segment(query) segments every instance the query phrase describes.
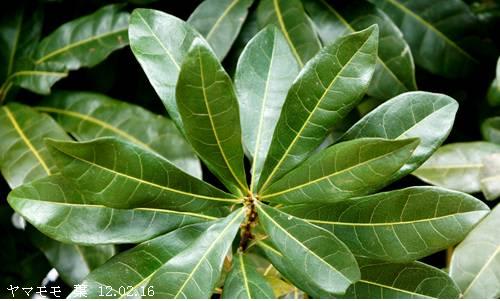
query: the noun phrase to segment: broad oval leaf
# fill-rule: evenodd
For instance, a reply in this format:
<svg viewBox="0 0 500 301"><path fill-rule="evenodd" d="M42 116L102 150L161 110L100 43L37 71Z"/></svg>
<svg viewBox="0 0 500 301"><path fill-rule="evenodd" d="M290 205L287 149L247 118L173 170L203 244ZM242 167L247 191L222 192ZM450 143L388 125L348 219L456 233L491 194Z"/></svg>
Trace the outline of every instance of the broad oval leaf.
<svg viewBox="0 0 500 301"><path fill-rule="evenodd" d="M222 298L227 299L271 299L275 298L272 288L265 278L259 273L257 271L256 267L247 259L247 255L239 252L234 257L231 272L228 274L224 283L224 287L222 295Z"/></svg>
<svg viewBox="0 0 500 301"><path fill-rule="evenodd" d="M0 136L2 143L0 143L0 165L2 174L11 188L14 188L24 183L43 177L56 171L56 167L44 143L43 139L47 137L61 140L70 139L62 128L51 118L45 114L39 113L27 106L15 103L11 103L0 108Z"/></svg>
<svg viewBox="0 0 500 301"><path fill-rule="evenodd" d="M245 215L246 209L241 208L225 218L215 222L209 227L188 247L171 259L157 272L153 276L148 284L155 287L155 291L154 298L169 298L176 299L180 298L193 299L205 299L210 297L215 286L220 276L225 256L230 249L233 240Z"/></svg>
<svg viewBox="0 0 500 301"><path fill-rule="evenodd" d="M482 160L484 157L494 153L500 153L500 145L484 142L468 142L464 143L453 143L441 147L420 167L412 173L422 180L431 184L469 193L480 192L480 171L483 165Z"/></svg>
<svg viewBox="0 0 500 301"><path fill-rule="evenodd" d="M482 160L482 167L480 173L480 188L484 195L487 200L494 200L500 197L500 152L486 156Z"/></svg>
<svg viewBox="0 0 500 301"><path fill-rule="evenodd" d="M356 258L361 270L361 280L351 286L342 298L357 299L382 299L433 298L458 299L460 295L460 291L452 279L444 272L436 268L420 262L414 262L405 264L381 262L363 258Z"/></svg>
<svg viewBox="0 0 500 301"><path fill-rule="evenodd" d="M212 51L198 39L193 45L182 64L176 89L177 104L187 138L199 156L213 173L225 184L228 189L237 194L245 194L248 190L243 162L244 156L241 139L241 133L238 103L231 80Z"/></svg>
<svg viewBox="0 0 500 301"><path fill-rule="evenodd" d="M324 202L329 203L375 192L385 186L387 182L408 160L418 144L418 139L411 139L394 141L375 138L364 138L334 145L312 156L303 163L261 193L260 197L266 201L289 204L300 203L319 203Z"/></svg>
<svg viewBox="0 0 500 301"><path fill-rule="evenodd" d="M166 262L189 246L206 228L209 224L201 223L184 227L145 242L115 256L110 260L96 269L85 278L81 284L87 286L87 298L98 299L107 298L111 299L122 298L139 298L147 296L147 294L154 294L154 286L151 290L148 283L151 278ZM69 299L81 297L77 291L73 291L68 297ZM120 289L121 286L126 289Z"/></svg>
<svg viewBox="0 0 500 301"><path fill-rule="evenodd" d="M483 219L480 224L471 231L463 242L460 243L453 253L450 268L450 275L456 282L462 291L463 297L468 298L487 299L500 297L500 288L499 284L500 274L500 237L497 230L500 229L500 206L497 205L488 216Z"/></svg>
<svg viewBox="0 0 500 301"><path fill-rule="evenodd" d="M208 184L185 173L157 154L127 142L114 138L108 137L85 142L68 142L49 140L47 142L56 163L65 177L74 180L83 193L88 194L93 203L117 209L127 209L144 207L153 208L198 212L208 208L214 208L239 202L232 196Z"/></svg>
<svg viewBox="0 0 500 301"><path fill-rule="evenodd" d="M482 135L485 140L498 144L500 144L500 117L494 117L486 119L483 123L482 122L481 129Z"/></svg>
<svg viewBox="0 0 500 301"><path fill-rule="evenodd" d="M82 244L103 244L134 243L144 241L158 235L189 224L212 220L217 218L204 214L161 209L146 208L116 209L105 206L93 200L77 189L75 183L59 175L55 175L19 186L8 195L8 201L12 208L44 234L62 242Z"/></svg>
<svg viewBox="0 0 500 301"><path fill-rule="evenodd" d="M262 171L258 188L263 189L272 182L278 179L301 162L323 142L329 130L352 110L364 93L373 74L377 51L377 42L378 30L376 25L363 31L339 38L336 42L322 49L303 69L288 92L281 114L275 129L269 152Z"/></svg>
<svg viewBox="0 0 500 301"><path fill-rule="evenodd" d="M325 45L333 42L338 38L346 34L361 30L373 24L378 24L380 32L377 63L374 74L367 91L367 94L380 99L387 99L407 91L417 89L415 79L415 69L412 55L410 49L397 26L382 12L368 3L361 1L345 4L336 1L336 6L332 6L324 0L307 0L304 3L306 9L316 26L319 35Z"/></svg>
<svg viewBox="0 0 500 301"><path fill-rule="evenodd" d="M442 1L426 0L413 1L409 0L370 0L386 13L401 30L412 51L417 64L430 72L448 77L458 77L467 75L479 62L463 49L458 40L464 37L476 24L476 18L465 3L461 0Z"/></svg>
<svg viewBox="0 0 500 301"><path fill-rule="evenodd" d="M175 98L175 88L180 70L180 67L194 39L200 36L193 28L178 18L160 11L149 9L135 9L132 13L130 20L129 35L131 49L140 64L153 87L165 106L170 116L174 121L179 129L183 132L182 122L177 108L177 104Z"/></svg>
<svg viewBox="0 0 500 301"><path fill-rule="evenodd" d="M269 24L275 24L282 32L293 53L296 60L301 68L320 50L321 46L318 38L311 22L307 16L300 0L261 0L257 9L257 14L258 24L262 28Z"/></svg>
<svg viewBox="0 0 500 301"><path fill-rule="evenodd" d="M281 253L286 254L284 259L287 264L294 265L298 271L304 274L316 285L327 292L340 294L345 292L348 286L360 279L360 273L353 255L345 245L331 233L310 223L263 204L257 204L257 211L259 216L259 220L271 240Z"/></svg>
<svg viewBox="0 0 500 301"><path fill-rule="evenodd" d="M117 137L135 144L148 150L156 152L186 172L201 179L201 165L191 148L182 135L171 121L159 115L154 114L140 107L116 100L100 94L85 92L62 92L58 91L42 101L36 109L40 111L52 114L58 123L74 137L80 141L85 141L107 136Z"/></svg>
<svg viewBox="0 0 500 301"><path fill-rule="evenodd" d="M488 213L488 208L480 201L469 195L440 188L430 187L412 187L406 189L380 193L337 203L320 205L301 204L282 207L280 210L299 217L324 228L331 232L346 244L356 256L363 256L391 262L409 262L429 255L460 242L476 223Z"/></svg>
<svg viewBox="0 0 500 301"><path fill-rule="evenodd" d="M194 10L187 21L193 27L204 36L207 42L211 45L219 60L222 60L230 49L240 30L245 20L248 13L248 9L252 4L254 0L205 0Z"/></svg>
<svg viewBox="0 0 500 301"><path fill-rule="evenodd" d="M127 45L128 43L127 31L129 22L129 14L125 12L120 12L122 5L108 5L91 14L69 22L61 26L40 42L34 54L33 59L36 65L49 62L63 65L70 70L74 70L83 67L91 67L97 64L103 60L112 52Z"/></svg>
<svg viewBox="0 0 500 301"><path fill-rule="evenodd" d="M420 142L408 162L392 177L391 182L392 182L412 172L416 169L428 159L448 136L452 128L455 115L458 109L458 103L450 97L445 95L426 92L410 92L400 95L382 104L366 115L347 131L343 137L343 140L347 140L356 139L364 137L379 137L389 139L404 139L412 137L418 137Z"/></svg>
<svg viewBox="0 0 500 301"><path fill-rule="evenodd" d="M240 111L243 143L252 161L251 173L252 177L251 190L258 181L271 141L273 133L289 88L299 71L299 66L295 61L292 53L285 39L279 30L271 25L260 32L247 44L239 59L235 75L235 86L238 96Z"/></svg>

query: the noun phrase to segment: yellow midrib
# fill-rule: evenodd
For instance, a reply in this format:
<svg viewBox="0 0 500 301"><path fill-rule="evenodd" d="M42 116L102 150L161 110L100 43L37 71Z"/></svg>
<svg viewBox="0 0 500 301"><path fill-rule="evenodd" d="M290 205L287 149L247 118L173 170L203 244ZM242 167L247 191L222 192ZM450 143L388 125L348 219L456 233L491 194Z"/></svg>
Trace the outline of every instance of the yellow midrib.
<svg viewBox="0 0 500 301"><path fill-rule="evenodd" d="M221 16L217 19L213 26L208 33L206 37L207 40L210 40L211 35L215 32L215 30L226 16L228 15L231 10L240 0L234 0L224 11Z"/></svg>
<svg viewBox="0 0 500 301"><path fill-rule="evenodd" d="M48 175L51 175L50 169L39 153L27 137L17 122L14 116L8 107L4 106L3 107L3 108L6 113L6 115L23 141L27 146L39 162L42 167Z"/></svg>
<svg viewBox="0 0 500 301"><path fill-rule="evenodd" d="M280 0L273 0L274 11L275 11L278 21L278 22L285 37L293 53L301 68L305 65L304 64L297 51L290 37L287 29L285 25L281 11L281 9L278 2Z"/></svg>
<svg viewBox="0 0 500 301"><path fill-rule="evenodd" d="M248 278L246 272L245 264L244 263L243 255L240 251L238 255L239 257L240 265L242 273L245 289L247 293L248 299L252 299L252 298L248 282Z"/></svg>
<svg viewBox="0 0 500 301"><path fill-rule="evenodd" d="M480 276L483 272L498 254L499 254L500 250L500 246L498 246L495 251L491 256L485 263L474 278L463 292L464 297L472 287L476 280L480 278Z"/></svg>

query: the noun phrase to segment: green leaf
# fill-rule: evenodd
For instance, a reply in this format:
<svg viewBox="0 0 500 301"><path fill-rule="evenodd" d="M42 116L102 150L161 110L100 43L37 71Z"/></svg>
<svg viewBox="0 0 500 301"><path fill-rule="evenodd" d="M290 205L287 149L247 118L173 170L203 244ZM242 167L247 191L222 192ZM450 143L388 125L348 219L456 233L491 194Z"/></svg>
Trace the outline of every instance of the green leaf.
<svg viewBox="0 0 500 301"><path fill-rule="evenodd" d="M68 76L68 72L65 66L59 63L49 62L36 65L30 62L26 62L21 64L18 70L9 76L5 89L10 88L7 86L13 84L29 90L35 93L47 95L51 92L51 87L59 80Z"/></svg>
<svg viewBox="0 0 500 301"><path fill-rule="evenodd" d="M450 277L444 272L431 266L418 262L402 264L382 262L361 258L357 258L361 271L361 280L351 286L347 292L343 297L351 299L386 299L429 298L458 299L460 294L459 289Z"/></svg>
<svg viewBox="0 0 500 301"><path fill-rule="evenodd" d="M500 56L499 58L496 67L496 77L491 84L487 94L487 99L490 105L494 106L498 106L500 103Z"/></svg>
<svg viewBox="0 0 500 301"><path fill-rule="evenodd" d="M343 293L349 285L359 280L360 274L354 257L347 247L331 233L310 223L287 214L263 204L257 204L257 211L259 216L259 220L268 234L270 239L277 247L279 251L286 255L284 259L287 264L294 265L299 273L305 274L315 284L323 290L332 293Z"/></svg>
<svg viewBox="0 0 500 301"><path fill-rule="evenodd" d="M46 137L65 140L70 139L62 128L51 118L48 115L39 113L27 106L15 103L11 103L0 108L0 144L0 166L2 174L11 188L14 188L24 183L43 177L54 172L56 169L55 165L47 150L43 140Z"/></svg>
<svg viewBox="0 0 500 301"><path fill-rule="evenodd" d="M129 14L125 12L120 12L122 5L108 5L91 14L69 22L61 26L41 41L36 50L33 58L36 65L49 62L58 63L65 66L68 70L75 70L81 67L91 67L102 61L111 53L115 50L122 48L128 44L127 32L129 19Z"/></svg>
<svg viewBox="0 0 500 301"><path fill-rule="evenodd" d="M224 287L222 295L222 298L227 299L271 299L275 298L272 288L265 278L259 273L257 271L256 267L252 265L246 254L238 252L233 260L231 272L228 275L224 283Z"/></svg>
<svg viewBox="0 0 500 301"><path fill-rule="evenodd" d="M246 193L248 189L243 162L244 155L241 140L241 134L238 103L231 80L211 50L199 40L194 42L181 67L176 92L177 104L187 138L199 156L213 173L235 194Z"/></svg>
<svg viewBox="0 0 500 301"><path fill-rule="evenodd" d="M267 189L261 192L261 198L267 201L289 204L302 203L319 203L323 202L330 203L357 196L364 195L375 192L385 186L387 182L408 160L418 144L418 139L399 140L395 141L376 138L364 138L334 145L312 156L295 169L273 184Z"/></svg>
<svg viewBox="0 0 500 301"><path fill-rule="evenodd" d="M225 256L230 249L232 242L244 218L246 210L241 208L227 217L214 223L209 227L188 247L171 259L157 272L153 276L148 284L156 288L154 298L168 298L205 299L210 297L215 286L220 276Z"/></svg>
<svg viewBox="0 0 500 301"><path fill-rule="evenodd" d="M458 103L453 99L445 95L426 92L408 92L392 99L379 106L366 115L347 131L342 139L347 140L356 139L364 137L379 137L389 139L404 139L412 137L418 137L420 142L408 162L391 178L391 182L395 181L412 172L416 169L428 159L448 136L453 126L454 118L458 108Z"/></svg>
<svg viewBox="0 0 500 301"><path fill-rule="evenodd" d="M417 1L405 0L370 0L386 13L401 30L412 51L414 57L417 64L430 72L447 77L462 77L469 73L479 62L463 49L459 39L464 37L476 24L476 18L465 3L461 0L445 1L421 0Z"/></svg>
<svg viewBox="0 0 500 301"><path fill-rule="evenodd" d="M104 263L115 254L115 247L112 245L88 246L80 246L60 243L38 233L39 234L31 234L32 240L37 247L42 250L50 263L57 268L57 270L64 282L72 286L81 282L90 272Z"/></svg>
<svg viewBox="0 0 500 301"><path fill-rule="evenodd" d="M8 197L8 201L12 208L43 233L59 241L78 244L133 243L140 242L189 224L212 220L217 218L205 214L150 208L116 209L102 204L89 197L77 189L75 183L59 175L54 175L21 186L13 190Z"/></svg>
<svg viewBox="0 0 500 301"><path fill-rule="evenodd" d="M482 160L482 167L480 171L480 187L487 200L494 200L500 197L500 153L496 153L491 155L485 156Z"/></svg>
<svg viewBox="0 0 500 301"><path fill-rule="evenodd" d="M108 137L80 143L49 140L47 142L56 163L65 177L76 181L79 188L86 194L90 194L93 203L116 209L128 209L145 207L152 208L197 212L209 208L214 208L239 202L233 197L210 185L183 172L169 162L155 153L146 150L140 147L115 138Z"/></svg>
<svg viewBox="0 0 500 301"><path fill-rule="evenodd" d="M497 205L486 218L484 218L478 226L470 232L464 241L460 243L453 253L450 268L450 275L456 282L462 291L463 297L467 298L482 299L492 299L500 297L500 288L499 284L500 274L500 237L497 232L500 227L500 206Z"/></svg>
<svg viewBox="0 0 500 301"><path fill-rule="evenodd" d="M481 129L482 135L485 140L498 144L500 144L500 117L494 117L486 119L483 123L482 122Z"/></svg>
<svg viewBox="0 0 500 301"><path fill-rule="evenodd" d="M174 121L179 129L183 131L182 121L177 108L177 104L175 98L175 89L181 65L193 41L197 37L201 37L194 29L183 21L171 15L156 10L148 9L135 9L132 13L130 20L129 35L131 49L140 64L153 87L165 106L170 116Z"/></svg>
<svg viewBox="0 0 500 301"><path fill-rule="evenodd" d="M375 25L363 31L340 38L334 43L322 49L305 67L294 82L286 98L261 175L258 188L263 189L274 181L278 179L305 159L321 144L327 135L329 130L351 111L364 94L373 73L376 58L378 29Z"/></svg>
<svg viewBox="0 0 500 301"><path fill-rule="evenodd" d="M487 214L489 208L480 201L469 195L440 188L428 187L412 187L406 189L380 193L337 203L320 205L301 204L282 207L280 210L299 217L324 228L331 232L345 243L356 256L368 257L391 262L409 262L429 255L460 242L479 220Z"/></svg>
<svg viewBox="0 0 500 301"><path fill-rule="evenodd" d="M187 22L203 35L214 51L219 59L222 60L230 49L240 30L245 20L248 13L248 9L252 4L254 0L205 0L196 8L190 16Z"/></svg>
<svg viewBox="0 0 500 301"><path fill-rule="evenodd" d="M483 165L481 160L488 155L500 152L500 146L486 142L467 142L465 143L457 143L449 144L439 148L420 168L413 172L413 175L428 183L439 186L469 193L480 192L480 171Z"/></svg>
<svg viewBox="0 0 500 301"><path fill-rule="evenodd" d="M279 27L291 49L296 60L301 68L320 50L321 46L318 38L314 30L312 23L307 16L300 0L261 0L257 9L258 24L262 28L269 24L273 24Z"/></svg>
<svg viewBox="0 0 500 301"><path fill-rule="evenodd" d="M417 89L415 79L415 69L412 55L410 50L400 31L387 15L368 3L360 1L348 4L348 5L336 3L338 5L334 7L323 0L308 0L303 3L316 26L320 37L325 44L333 43L336 39L346 34L361 30L366 28L373 24L378 24L380 32L377 63L374 74L367 91L367 94L382 99L387 99L407 91Z"/></svg>
<svg viewBox="0 0 500 301"><path fill-rule="evenodd" d="M252 160L252 188L258 181L271 141L273 133L289 88L299 71L299 67L293 58L293 54L280 31L272 25L259 32L246 46L239 59L235 75L235 86L239 99L243 142L244 146Z"/></svg>
<svg viewBox="0 0 500 301"><path fill-rule="evenodd" d="M104 298L115 298L133 297L137 298L144 297L148 294L154 294L155 288L148 285L150 279L167 261L188 247L203 231L208 225L204 223L187 226L145 242L131 249L117 255L88 275L81 284L87 286L87 298L99 299ZM79 298L78 293L74 291L67 298ZM126 289L119 289L121 287Z"/></svg>
<svg viewBox="0 0 500 301"><path fill-rule="evenodd" d="M201 179L201 168L200 163L189 145L172 122L168 119L145 110L140 107L116 100L100 94L84 92L57 92L42 101L37 109L40 111L52 114L58 123L74 137L80 141L85 141L107 136L113 136L135 144L148 150L156 152L186 172Z"/></svg>

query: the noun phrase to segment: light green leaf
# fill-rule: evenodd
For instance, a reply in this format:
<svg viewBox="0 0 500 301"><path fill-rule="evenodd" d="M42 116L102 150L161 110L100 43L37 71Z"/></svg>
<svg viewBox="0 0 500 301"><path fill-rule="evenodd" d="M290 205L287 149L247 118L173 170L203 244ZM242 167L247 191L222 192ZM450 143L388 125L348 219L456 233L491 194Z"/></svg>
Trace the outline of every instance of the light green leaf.
<svg viewBox="0 0 500 301"><path fill-rule="evenodd" d="M426 0L413 1L409 0L370 0L386 13L401 30L412 51L414 57L417 64L430 72L447 77L459 77L467 75L479 62L462 48L460 41L476 24L476 18L465 3L461 0L442 1Z"/></svg>
<svg viewBox="0 0 500 301"><path fill-rule="evenodd" d="M214 208L239 202L235 198L208 184L185 173L157 154L146 150L140 147L115 138L108 137L80 143L48 140L47 144L50 148L52 156L66 178L75 180L79 188L91 199L93 203L116 209L129 209L142 207L197 212L210 208Z"/></svg>
<svg viewBox="0 0 500 301"><path fill-rule="evenodd" d="M204 223L187 226L145 242L131 249L117 255L88 275L81 284L87 286L87 298L98 299L107 298L112 299L133 297L137 299L148 295L149 294L154 296L155 288L148 285L150 279L167 261L188 247L203 231L209 225ZM78 298L78 292L74 291L67 298Z"/></svg>
<svg viewBox="0 0 500 301"><path fill-rule="evenodd" d="M412 172L416 169L428 159L448 136L453 126L454 118L458 108L458 103L453 99L445 95L426 92L409 92L398 96L382 104L366 115L345 133L343 140L347 140L356 139L364 137L379 137L389 139L404 139L412 137L417 137L421 140L408 162L391 178L391 182L395 181Z"/></svg>
<svg viewBox="0 0 500 301"><path fill-rule="evenodd" d="M500 144L500 117L494 117L486 119L483 123L482 122L481 129L482 135L485 140L498 144Z"/></svg>
<svg viewBox="0 0 500 301"><path fill-rule="evenodd" d="M43 233L59 241L70 243L88 244L123 243L134 243L144 241L158 235L189 224L217 219L215 217L203 214L162 209L146 208L117 209L101 204L77 189L75 183L59 175L54 175L21 186L11 192L8 197L8 201L12 208Z"/></svg>
<svg viewBox="0 0 500 301"><path fill-rule="evenodd" d="M233 260L231 272L228 275L224 283L224 287L222 295L222 298L227 299L271 299L275 298L272 288L265 278L260 274L247 257L247 255L240 252L238 252Z"/></svg>
<svg viewBox="0 0 500 301"><path fill-rule="evenodd" d="M238 103L231 80L212 51L198 39L193 44L181 67L176 92L177 104L187 138L199 156L213 173L221 180L229 190L236 194L244 194L248 191L243 161L244 156L241 139L241 132Z"/></svg>
<svg viewBox="0 0 500 301"><path fill-rule="evenodd" d="M247 44L239 59L235 75L235 86L239 99L243 143L249 155L252 159L252 188L257 183L270 145L273 133L289 88L299 71L299 67L293 58L293 54L280 31L272 25L265 28Z"/></svg>
<svg viewBox="0 0 500 301"><path fill-rule="evenodd" d="M482 167L480 171L480 187L487 200L494 200L500 197L500 152L491 155L485 156L482 160Z"/></svg>
<svg viewBox="0 0 500 301"><path fill-rule="evenodd" d="M120 12L122 5L108 5L91 14L69 22L61 26L41 41L36 50L33 58L36 65L49 62L62 64L69 70L75 70L81 67L91 67L102 61L111 53L115 50L122 48L128 44L127 32L129 20L129 14L125 12Z"/></svg>
<svg viewBox="0 0 500 301"><path fill-rule="evenodd" d="M248 9L252 4L254 0L205 0L196 8L190 16L187 22L203 35L214 51L219 59L222 60L230 49L240 30L245 20L248 13Z"/></svg>
<svg viewBox="0 0 500 301"><path fill-rule="evenodd" d="M160 11L149 9L135 9L132 13L130 20L129 35L131 49L140 64L153 87L165 106L170 116L174 121L179 129L183 131L182 121L177 108L177 104L175 98L175 89L181 65L193 41L197 37L201 37L193 28L178 18Z"/></svg>
<svg viewBox="0 0 500 301"><path fill-rule="evenodd" d="M301 68L320 50L321 46L318 38L310 21L305 12L302 4L300 0L261 0L257 9L258 24L262 28L269 24L274 24L281 30L292 51L295 58Z"/></svg>
<svg viewBox="0 0 500 301"><path fill-rule="evenodd" d="M258 188L264 189L307 158L322 142L328 134L329 130L351 111L364 94L373 73L377 52L377 42L378 30L375 25L366 30L340 38L334 43L322 49L307 65L301 72L289 91L282 110L261 175Z"/></svg>
<svg viewBox="0 0 500 301"><path fill-rule="evenodd" d="M418 262L404 264L390 263L361 258L357 258L361 271L361 280L351 286L347 292L343 297L351 299L400 299L415 298L420 299L424 298L453 299L458 299L460 294L459 289L450 277L444 272L431 266Z"/></svg>
<svg viewBox="0 0 500 301"><path fill-rule="evenodd" d="M364 138L334 145L312 156L303 163L261 193L260 197L266 201L289 204L304 203L310 204L323 202L328 203L336 202L350 198L375 192L385 186L387 182L408 160L418 144L418 139L396 140L398 141L375 138Z"/></svg>
<svg viewBox="0 0 500 301"><path fill-rule="evenodd" d="M429 255L460 242L476 223L488 213L488 207L473 197L463 193L432 187L412 187L406 189L380 193L332 204L317 205L301 204L282 207L280 210L299 217L324 228L331 232L345 243L356 256L368 257L391 262L409 262Z"/></svg>
<svg viewBox="0 0 500 301"><path fill-rule="evenodd" d="M156 152L186 172L201 179L201 168L200 163L189 145L172 122L168 119L145 110L140 107L116 100L100 94L85 92L67 92L57 92L42 101L37 109L40 111L52 114L60 125L74 137L80 141L85 141L107 136L117 137L142 147L148 150Z"/></svg>
<svg viewBox="0 0 500 301"><path fill-rule="evenodd" d="M306 9L315 24L321 39L326 44L330 44L343 35L367 28L373 24L378 24L380 32L377 63L374 74L367 91L367 94L384 100L410 90L416 90L415 73L415 69L412 55L410 50L400 31L388 16L370 4L362 1L353 2L348 4L336 3L336 6L332 6L324 0L306 0L304 3Z"/></svg>
<svg viewBox="0 0 500 301"><path fill-rule="evenodd" d="M210 297L215 286L220 276L225 256L230 249L232 242L245 216L246 209L240 208L227 217L214 223L209 227L190 245L170 260L157 272L153 276L148 285L155 286L155 294L154 298L169 298L176 299L180 298L193 299L205 299Z"/></svg>
<svg viewBox="0 0 500 301"><path fill-rule="evenodd" d="M500 145L496 145L488 142L467 142L465 143L457 143L449 144L439 148L420 168L413 172L413 175L428 183L439 186L469 193L480 192L480 171L483 165L481 160L488 155L500 152Z"/></svg>
<svg viewBox="0 0 500 301"><path fill-rule="evenodd" d="M500 206L497 205L491 212L476 228L471 231L463 242L454 250L450 267L450 275L456 282L462 291L464 298L485 299L492 299L500 297L500 237L497 230L500 229Z"/></svg>
<svg viewBox="0 0 500 301"><path fill-rule="evenodd" d="M269 236L269 238L282 254L286 254L284 259L287 264L293 265L301 274L305 274L313 283L322 289L330 293L344 293L349 285L359 280L360 273L353 255L345 245L331 233L310 223L282 212L278 210L263 204L257 204L257 211L259 216L259 220Z"/></svg>

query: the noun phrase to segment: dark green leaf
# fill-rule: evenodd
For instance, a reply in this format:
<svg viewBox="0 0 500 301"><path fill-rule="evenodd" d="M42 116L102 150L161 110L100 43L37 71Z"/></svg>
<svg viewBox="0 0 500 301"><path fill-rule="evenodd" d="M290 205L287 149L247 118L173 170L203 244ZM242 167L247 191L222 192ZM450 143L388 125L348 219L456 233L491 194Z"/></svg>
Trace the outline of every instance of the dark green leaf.
<svg viewBox="0 0 500 301"><path fill-rule="evenodd" d="M291 169L295 167L320 145L327 135L329 130L352 110L364 93L373 74L377 52L377 42L378 30L376 25L363 31L339 38L336 42L324 48L307 64L293 84L286 98L261 175L258 187L262 189L278 179Z"/></svg>
<svg viewBox="0 0 500 301"><path fill-rule="evenodd" d="M323 43L330 44L343 35L367 28L373 24L378 24L380 32L377 63L374 74L367 91L367 94L382 99L387 99L410 90L416 90L415 73L413 59L409 47L404 39L402 34L395 24L385 14L368 3L361 1L345 4L336 3L335 7L329 4L324 0L307 0L304 3L306 9L316 26Z"/></svg>
<svg viewBox="0 0 500 301"><path fill-rule="evenodd" d="M499 284L500 274L500 237L497 230L500 229L500 206L497 205L485 219L474 229L469 234L463 242L458 245L453 254L450 267L450 275L456 282L462 291L463 297L468 298L487 299L500 297L500 288Z"/></svg>
<svg viewBox="0 0 500 301"><path fill-rule="evenodd" d="M346 140L356 139L364 137L379 137L389 139L404 139L412 137L417 137L421 140L418 146L408 162L391 178L392 182L414 171L430 157L447 137L451 130L458 107L458 103L452 98L442 94L437 94L426 92L410 92L398 96L384 103L366 115L345 133L343 139Z"/></svg>
<svg viewBox="0 0 500 301"><path fill-rule="evenodd" d="M463 49L459 42L476 24L476 18L462 0L441 1L427 0L370 0L386 13L401 30L412 51L417 64L433 73L449 77L459 77L468 74L478 61Z"/></svg>
<svg viewBox="0 0 500 301"><path fill-rule="evenodd" d="M251 189L257 183L270 145L273 133L289 88L299 71L299 67L293 58L293 54L280 31L272 25L263 30L249 42L239 58L235 76L235 87L239 97L243 142L244 146L252 160L252 180Z"/></svg>
<svg viewBox="0 0 500 301"><path fill-rule="evenodd" d="M385 186L388 181L408 160L419 143L418 139L396 140L387 140L376 138L364 138L334 145L312 156L295 169L273 184L267 189L261 192L261 198L267 201L292 204L299 203L306 203L310 204L324 202L329 203L375 192Z"/></svg>
<svg viewBox="0 0 500 301"><path fill-rule="evenodd" d="M233 240L245 215L246 209L240 208L227 217L214 223L209 227L190 245L170 260L157 272L153 276L148 285L155 286L155 293L154 298L174 298L205 299L210 297L215 286L220 276L224 259L231 246Z"/></svg>
<svg viewBox="0 0 500 301"><path fill-rule="evenodd" d="M257 9L257 16L259 25L262 28L269 24L275 24L282 32L293 53L294 56L301 68L319 51L321 46L318 38L314 30L312 23L307 16L300 0L261 0Z"/></svg>
<svg viewBox="0 0 500 301"><path fill-rule="evenodd" d="M248 9L252 4L254 0L205 0L200 4L190 16L187 22L203 35L221 61L224 58L231 47L239 32L245 20L248 13Z"/></svg>
<svg viewBox="0 0 500 301"><path fill-rule="evenodd" d="M500 103L500 57L497 62L496 71L496 76L492 83L491 84L487 94L487 99L491 106L498 106Z"/></svg>
<svg viewBox="0 0 500 301"><path fill-rule="evenodd" d="M333 233L347 245L355 255L374 258L386 261L399 262L407 262L418 259L431 254L460 242L479 220L487 214L489 208L480 201L466 194L433 187L413 187L405 189L381 193L332 204L318 205L307 205L303 204L287 206L280 209L288 213L299 217L324 228Z"/></svg>
<svg viewBox="0 0 500 301"><path fill-rule="evenodd" d="M80 141L84 141L107 136L114 136L133 143L148 150L156 152L164 157L186 172L201 179L201 167L199 161L189 145L171 121L161 116L156 115L137 106L115 100L100 94L84 92L57 92L44 100L37 109L43 112L51 113L59 124L74 137Z"/></svg>
<svg viewBox="0 0 500 301"><path fill-rule="evenodd" d="M263 204L258 204L257 208L259 216L259 220L268 234L270 239L277 247L280 252L287 255L284 258L286 264L294 265L297 271L305 275L316 285L322 289L330 293L344 293L349 285L359 280L360 274L354 257L347 247L331 233L307 222L282 212L278 210Z"/></svg>
<svg viewBox="0 0 500 301"><path fill-rule="evenodd" d="M30 62L21 63L17 71L10 75L9 80L6 84L9 85L14 84L39 94L49 94L51 91L51 87L59 80L66 77L68 73L65 66L59 63L53 62L49 62L35 65Z"/></svg>
<svg viewBox="0 0 500 301"><path fill-rule="evenodd" d="M212 51L205 46L201 41L197 40L193 44L181 67L176 92L177 104L187 138L200 157L212 172L235 194L246 194L247 188L245 173L243 162L244 155L242 145L238 103L231 80Z"/></svg>
<svg viewBox="0 0 500 301"><path fill-rule="evenodd" d="M449 144L439 148L420 168L412 173L422 180L431 184L465 192L471 193L480 191L480 171L483 165L481 160L488 155L500 152L500 145L496 145L488 142L469 142L465 143L457 143Z"/></svg>
<svg viewBox="0 0 500 301"><path fill-rule="evenodd" d="M483 138L488 141L493 143L500 144L500 117L493 117L485 120L482 124L481 129Z"/></svg>
<svg viewBox="0 0 500 301"><path fill-rule="evenodd" d="M233 259L232 268L225 281L222 298L227 299L271 299L275 298L272 288L263 276L257 272L256 267L247 259L247 255L240 252L239 251Z"/></svg>

